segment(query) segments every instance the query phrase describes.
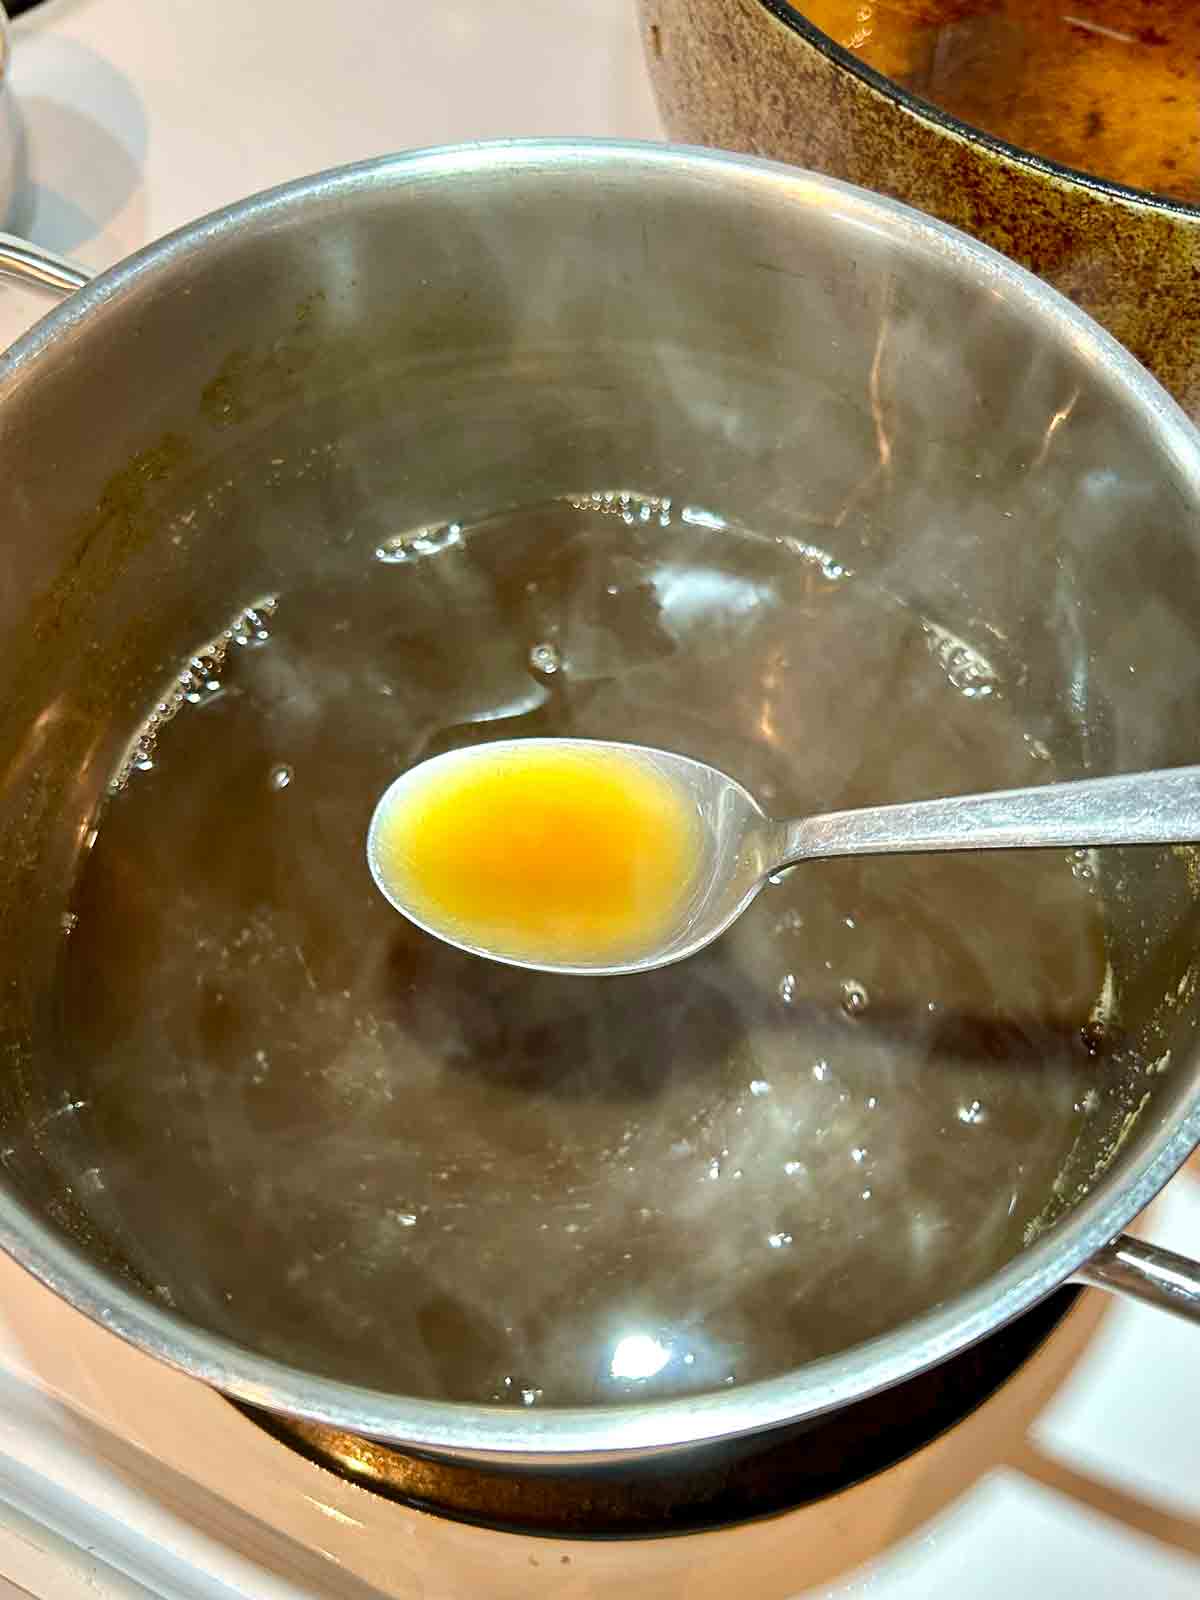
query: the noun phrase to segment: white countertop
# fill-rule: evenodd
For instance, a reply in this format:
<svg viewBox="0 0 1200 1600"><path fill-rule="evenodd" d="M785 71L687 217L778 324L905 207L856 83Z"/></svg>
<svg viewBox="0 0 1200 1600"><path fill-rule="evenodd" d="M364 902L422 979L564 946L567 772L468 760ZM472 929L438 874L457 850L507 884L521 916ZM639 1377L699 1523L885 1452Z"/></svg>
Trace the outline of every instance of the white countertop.
<svg viewBox="0 0 1200 1600"><path fill-rule="evenodd" d="M1084 1593L1092 1600L1125 1600L1141 1591L1163 1600L1200 1595L1200 1385L1195 1381L1200 1335L1164 1315L1090 1296L1049 1352L983 1413L903 1468L817 1507L724 1534L640 1544L565 1545L455 1527L385 1503L308 1466L231 1412L220 1397L117 1343L0 1259L0 1593L69 1600L154 1595L295 1600L310 1594L445 1600L654 1595L655 1600L715 1600L737 1587L754 1600L870 1595L876 1600L991 1600ZM545 134L661 136L642 68L631 0L444 0L439 5L353 0L321 7L299 0L49 0L14 25L13 83L26 129L31 204L21 221L36 240L98 268L175 226L244 194L311 171L401 148L485 137ZM1195 1164L1168 1189L1150 1231L1178 1249L1200 1248L1200 1173ZM47 306L27 289L0 282L0 348Z"/></svg>
<svg viewBox="0 0 1200 1600"><path fill-rule="evenodd" d="M12 82L25 128L32 209L15 221L38 242L98 269L186 221L259 189L332 166L402 149L494 137L584 134L660 138L661 128L642 68L631 0L434 0L345 0L323 7L300 0L47 0L13 24ZM30 294L5 284L0 290L0 349L45 309Z"/></svg>

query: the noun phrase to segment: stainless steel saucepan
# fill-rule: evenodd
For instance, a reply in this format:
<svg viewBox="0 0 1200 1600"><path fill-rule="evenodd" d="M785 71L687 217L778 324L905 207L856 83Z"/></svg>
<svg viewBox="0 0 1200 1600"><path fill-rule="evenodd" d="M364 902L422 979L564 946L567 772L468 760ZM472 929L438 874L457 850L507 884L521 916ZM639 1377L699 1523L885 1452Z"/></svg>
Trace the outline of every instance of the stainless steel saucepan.
<svg viewBox="0 0 1200 1600"><path fill-rule="evenodd" d="M201 220L95 278L9 239L0 267L67 298L0 360L0 838L0 1243L74 1306L156 1356L253 1404L456 1457L539 1461L655 1452L817 1415L898 1382L982 1338L1068 1281L1115 1289L1200 1321L1200 1267L1123 1233L1200 1141L1200 862L1190 849L1113 851L1059 870L1097 921L1095 953L1067 967L1046 880L939 878L804 876L768 891L730 938L678 970L584 985L432 952L359 881L362 828L384 778L441 744L533 732L628 738L712 759L786 812L984 787L1015 774L972 769L975 729L1012 727L1030 781L1194 763L1200 688L1200 434L1132 357L1056 293L985 247L892 201L780 166L680 148L535 141L394 157L299 181ZM240 657L220 705L187 706L118 795L108 793L137 732L198 649L267 596L272 640ZM278 837L242 858L237 805L260 780L239 768L215 785L257 693L315 757L276 769ZM186 852L149 806L194 718L196 806ZM899 734L887 686L927 660L947 692ZM853 966L859 901L893 893L898 936L876 943L872 976ZM771 1154L798 1183L785 1231L755 1160ZM922 973L986 997L947 1020ZM246 928L218 925L235 858L247 895ZM833 626L828 608L870 594L879 627ZM992 925L1006 940L986 984L972 953ZM753 1235L773 1276L739 1301ZM1019 972L1031 1014L985 999ZM172 998L200 996L196 1035L182 1040ZM577 1365L592 1336L616 1349L590 1379ZM322 664L314 683L283 668L301 644ZM843 1049L860 1075L836 1094ZM841 1008L821 988L856 978Z"/></svg>

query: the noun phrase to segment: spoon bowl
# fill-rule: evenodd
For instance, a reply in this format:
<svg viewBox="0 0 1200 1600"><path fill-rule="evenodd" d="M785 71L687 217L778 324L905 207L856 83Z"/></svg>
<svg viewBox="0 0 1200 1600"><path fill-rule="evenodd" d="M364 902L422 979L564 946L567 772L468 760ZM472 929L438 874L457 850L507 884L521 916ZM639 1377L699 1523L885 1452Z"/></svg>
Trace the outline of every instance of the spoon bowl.
<svg viewBox="0 0 1200 1600"><path fill-rule="evenodd" d="M672 752L615 741L554 738L533 738L491 742L445 752L407 770L390 785L376 805L367 836L367 860L376 885L387 900L416 926L467 952L514 966L567 974L607 976L653 969L687 958L715 939L746 909L764 883L779 845L776 829L744 786L712 766ZM560 750L633 765L666 786L680 799L683 814L694 821L695 847L690 874L680 883L668 924L656 924L648 940L632 942L593 961L520 955L478 938L459 922L420 902L392 858L386 842L394 821L422 791L455 779L475 767L481 774L501 763L527 760Z"/></svg>
<svg viewBox="0 0 1200 1600"><path fill-rule="evenodd" d="M1200 765L829 813L786 822L770 819L741 783L710 765L672 752L613 741L543 738L489 742L447 752L408 769L389 786L375 808L367 836L367 860L376 885L392 905L418 927L469 953L519 967L566 974L608 976L650 970L685 959L715 940L748 908L770 875L810 860L852 855L1024 848L1057 848L1197 842L1200 838ZM394 837L411 802L448 785L507 766L512 769L558 755L648 778L675 799L679 829L690 831L695 845L665 917L635 923L616 946L583 960L577 948L560 957L552 939L533 952L490 930L484 931L416 892L405 864L409 852ZM513 822L509 815L488 815L485 824L493 844ZM492 848L504 874L519 873L523 865L515 854ZM573 839L572 816L568 807L553 822ZM463 835L464 855L474 841Z"/></svg>

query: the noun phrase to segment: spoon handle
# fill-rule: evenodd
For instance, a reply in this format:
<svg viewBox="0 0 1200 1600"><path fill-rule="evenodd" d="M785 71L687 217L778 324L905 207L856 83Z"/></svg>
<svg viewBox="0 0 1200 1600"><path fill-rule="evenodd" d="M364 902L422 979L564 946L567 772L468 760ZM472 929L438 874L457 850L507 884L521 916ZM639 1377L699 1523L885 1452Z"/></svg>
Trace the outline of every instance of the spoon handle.
<svg viewBox="0 0 1200 1600"><path fill-rule="evenodd" d="M863 854L1178 843L1200 841L1200 765L829 813L782 824L782 847L777 870L805 860Z"/></svg>

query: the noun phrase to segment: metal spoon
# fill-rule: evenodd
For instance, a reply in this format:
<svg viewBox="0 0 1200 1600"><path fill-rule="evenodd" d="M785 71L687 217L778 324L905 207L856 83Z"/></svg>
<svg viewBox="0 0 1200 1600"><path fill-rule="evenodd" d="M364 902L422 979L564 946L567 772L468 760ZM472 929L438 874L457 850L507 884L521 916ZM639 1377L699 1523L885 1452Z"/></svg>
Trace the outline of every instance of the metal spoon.
<svg viewBox="0 0 1200 1600"><path fill-rule="evenodd" d="M371 873L384 896L412 922L463 950L512 965L547 971L601 976L646 971L684 959L710 944L744 912L771 876L807 861L857 855L976 850L1168 844L1200 841L1200 765L828 813L790 821L771 820L741 783L707 764L663 750L615 742L572 740L495 741L443 754L404 773L379 799L368 834L367 852ZM377 847L382 823L409 783L423 780L438 763L492 762L508 751L533 745L579 747L638 761L672 784L700 821L700 844L692 883L681 886L678 921L646 947L627 950L620 960L591 965L514 957L502 949L482 947L416 913L381 872Z"/></svg>

